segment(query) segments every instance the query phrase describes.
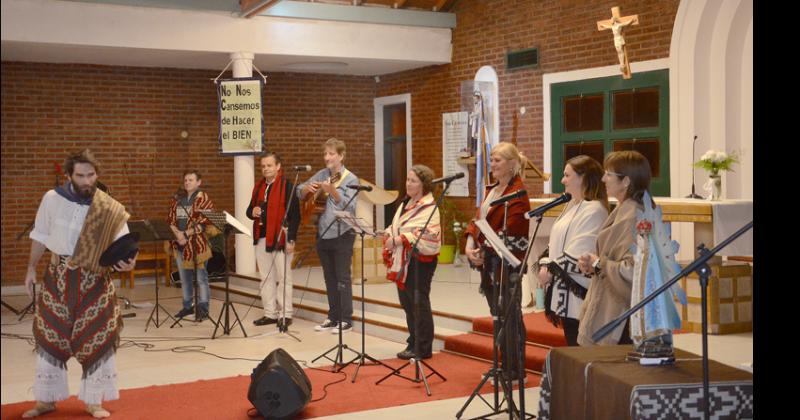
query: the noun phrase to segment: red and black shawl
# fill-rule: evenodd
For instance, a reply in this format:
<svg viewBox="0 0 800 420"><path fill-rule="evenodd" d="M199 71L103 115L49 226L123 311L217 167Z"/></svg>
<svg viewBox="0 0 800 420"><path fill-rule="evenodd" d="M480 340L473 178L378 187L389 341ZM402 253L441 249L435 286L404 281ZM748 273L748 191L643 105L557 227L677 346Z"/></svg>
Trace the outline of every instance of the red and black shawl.
<svg viewBox="0 0 800 420"><path fill-rule="evenodd" d="M283 249L286 241L286 235L282 235L277 244L274 243L281 228L280 224L285 212L287 200L286 193L286 181L283 175L283 171L279 170L272 184L267 198L266 219L266 228L265 241L267 249ZM258 184L254 187L253 192L248 210L248 215L252 217L252 208L263 205L266 190L268 186L265 178L262 178ZM253 217L253 236L254 244L257 244L260 238L261 224L262 217Z"/></svg>
<svg viewBox="0 0 800 420"><path fill-rule="evenodd" d="M507 229L509 248L516 257L522 259L526 251L529 231L529 220L524 218L524 214L530 210L529 196L526 194L509 201L508 208ZM490 208L487 214L486 220L493 229L499 234L502 229L505 210L505 206L499 205ZM483 245L486 239L472 220L465 231L465 237L471 235L477 244ZM506 195L525 188L520 176L515 174L501 195ZM484 197L488 197L491 190L499 184L495 183L486 187ZM480 207L476 212L476 219L480 219Z"/></svg>

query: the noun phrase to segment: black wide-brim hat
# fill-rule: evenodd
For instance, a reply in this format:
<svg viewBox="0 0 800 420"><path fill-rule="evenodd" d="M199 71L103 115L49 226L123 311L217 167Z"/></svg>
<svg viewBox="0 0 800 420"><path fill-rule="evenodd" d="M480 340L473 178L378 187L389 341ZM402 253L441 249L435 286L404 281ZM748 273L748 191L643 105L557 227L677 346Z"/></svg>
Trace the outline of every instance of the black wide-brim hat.
<svg viewBox="0 0 800 420"><path fill-rule="evenodd" d="M100 266L106 267L114 265L121 261L126 261L135 256L139 249L139 242L140 236L138 232L130 232L113 242L103 253L100 258Z"/></svg>

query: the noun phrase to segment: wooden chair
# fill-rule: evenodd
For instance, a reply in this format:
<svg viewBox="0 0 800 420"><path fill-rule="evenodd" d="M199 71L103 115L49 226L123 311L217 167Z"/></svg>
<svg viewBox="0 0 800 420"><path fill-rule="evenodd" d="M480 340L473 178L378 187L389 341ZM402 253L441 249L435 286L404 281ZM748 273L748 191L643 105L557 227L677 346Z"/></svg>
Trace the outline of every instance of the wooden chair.
<svg viewBox="0 0 800 420"><path fill-rule="evenodd" d="M118 272L121 287L126 287L134 288L135 284L135 276L138 274L147 274L155 276L155 268L158 267L160 272L164 279L165 286L169 286L169 277L172 270L172 264L171 251L169 248L169 244L166 240L164 243L164 251L159 251L157 261L155 253L146 251L147 247L152 249L152 246L145 246L141 248L136 260L136 267L132 270L128 272ZM141 262L150 262L147 267L142 267Z"/></svg>

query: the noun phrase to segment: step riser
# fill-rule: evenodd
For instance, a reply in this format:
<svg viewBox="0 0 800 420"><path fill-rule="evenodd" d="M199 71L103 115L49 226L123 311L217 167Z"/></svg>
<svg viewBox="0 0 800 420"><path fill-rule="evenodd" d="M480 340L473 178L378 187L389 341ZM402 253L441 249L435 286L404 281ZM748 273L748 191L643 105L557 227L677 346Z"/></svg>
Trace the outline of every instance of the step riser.
<svg viewBox="0 0 800 420"><path fill-rule="evenodd" d="M493 350L490 343L484 344L469 343L462 340L452 338L445 343L446 350L458 353L465 354L491 362L493 358ZM525 363L525 368L531 370L538 372L542 371L544 360L542 351L536 347L530 346L526 346Z"/></svg>
<svg viewBox="0 0 800 420"><path fill-rule="evenodd" d="M398 343L398 352L402 350L406 344L406 340L408 336L408 332L373 324L367 322L365 325L367 335L380 338ZM318 312L304 309L297 310L297 316L304 319L313 321L315 323L321 323L326 319L326 315ZM443 349L445 344L444 341L434 337L433 347L433 351L439 351ZM361 331L362 323L360 319L354 320L353 332L347 334L355 333L360 335ZM314 333L321 334L319 331ZM358 349L360 351L360 343ZM369 353L369 349L365 350Z"/></svg>
<svg viewBox="0 0 800 420"><path fill-rule="evenodd" d="M364 306L367 314L372 313L380 314L394 318L404 325L406 316L402 308L392 306L366 302ZM459 331L467 332L472 329L472 322L438 315L434 314L434 325L443 328ZM326 308L328 300L326 295L312 290L294 290L292 302L296 305L305 302L313 302L321 304ZM212 297L219 299L224 299L224 290L215 289L212 285ZM356 298L353 301L355 315L361 313L361 301ZM253 297L246 298L244 302L234 299L233 296L241 296L237 294L231 293L231 300L242 303L249 304ZM246 291L254 297L257 297L257 289L253 288L249 288L241 291ZM259 296L255 305L261 306L261 301ZM224 283L219 286L224 288Z"/></svg>
<svg viewBox="0 0 800 420"><path fill-rule="evenodd" d="M366 325L367 334L373 336L396 342L405 345L408 332L404 329L400 330L380 325L370 323L368 317ZM327 317L326 313L318 311L298 307L299 299L295 299L294 317L305 319L317 323L323 322ZM235 293L230 293L230 301L248 306L253 301L253 297L245 296ZM354 312L354 323L353 330L360 334L361 328L360 310ZM211 296L215 299L224 300L224 290L214 289L212 285ZM433 350L438 351L444 348L444 340L434 337ZM261 300L257 298L250 312L256 311L259 315L262 310ZM239 311L241 316L244 316L244 311ZM309 302L305 298L304 302ZM320 334L320 332L313 332Z"/></svg>

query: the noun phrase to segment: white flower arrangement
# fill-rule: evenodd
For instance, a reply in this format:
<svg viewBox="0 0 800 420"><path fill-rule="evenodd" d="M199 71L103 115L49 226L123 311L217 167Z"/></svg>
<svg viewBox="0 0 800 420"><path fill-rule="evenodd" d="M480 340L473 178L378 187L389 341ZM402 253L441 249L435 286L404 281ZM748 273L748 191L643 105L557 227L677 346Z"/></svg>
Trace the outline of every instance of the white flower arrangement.
<svg viewBox="0 0 800 420"><path fill-rule="evenodd" d="M727 171L733 171L732 166L734 163L738 163L738 157L735 152L729 153L722 151L709 150L702 156L700 160L694 163L694 167L706 169L713 176L717 176L720 170Z"/></svg>

